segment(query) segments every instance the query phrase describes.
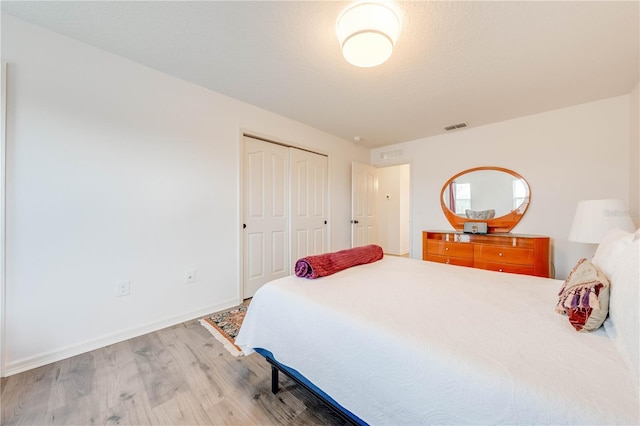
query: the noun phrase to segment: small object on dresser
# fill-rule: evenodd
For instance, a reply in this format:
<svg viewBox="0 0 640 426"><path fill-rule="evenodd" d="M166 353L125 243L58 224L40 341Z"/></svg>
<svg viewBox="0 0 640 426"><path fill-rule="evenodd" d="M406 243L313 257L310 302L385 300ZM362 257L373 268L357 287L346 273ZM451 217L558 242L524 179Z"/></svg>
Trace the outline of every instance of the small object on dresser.
<svg viewBox="0 0 640 426"><path fill-rule="evenodd" d="M487 223L485 222L465 222L464 225L463 229L464 233L481 234L486 234L487 232Z"/></svg>

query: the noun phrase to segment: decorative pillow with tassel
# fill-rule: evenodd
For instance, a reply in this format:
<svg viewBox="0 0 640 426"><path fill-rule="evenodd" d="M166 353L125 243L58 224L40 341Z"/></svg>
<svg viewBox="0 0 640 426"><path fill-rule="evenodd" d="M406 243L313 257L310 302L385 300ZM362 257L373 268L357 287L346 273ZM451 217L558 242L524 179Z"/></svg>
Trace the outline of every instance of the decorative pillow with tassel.
<svg viewBox="0 0 640 426"><path fill-rule="evenodd" d="M566 313L571 324L577 331L592 331L598 329L604 322L608 313L610 284L606 276L591 262L583 258L578 262L569 275L560 290L558 303L555 311L561 314Z"/></svg>

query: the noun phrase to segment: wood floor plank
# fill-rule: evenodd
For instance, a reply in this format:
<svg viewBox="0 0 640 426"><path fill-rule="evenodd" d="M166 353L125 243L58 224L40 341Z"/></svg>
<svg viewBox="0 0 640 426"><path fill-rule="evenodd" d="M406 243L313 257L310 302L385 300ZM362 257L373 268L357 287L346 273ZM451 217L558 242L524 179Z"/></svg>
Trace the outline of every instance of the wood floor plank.
<svg viewBox="0 0 640 426"><path fill-rule="evenodd" d="M226 422L219 413L235 412L235 420L248 424L256 419L253 412L281 413L281 416L271 416L268 423L277 424L289 421L306 408L297 399L289 397L289 404L271 396L268 378L270 370L264 365L255 365L243 362L233 357L221 346L212 346L212 337L204 328L188 331L183 327L178 326L165 330L161 338L166 343L168 351L176 354L182 354L183 359L179 364L184 371L188 383L196 394L200 396L203 407L214 415L212 421L217 424ZM245 376L249 381L245 383L238 381L238 371L242 371L240 376ZM262 386L257 393L252 383L260 381ZM226 368L211 368L214 361ZM251 370L259 369L264 373L259 376ZM189 339L184 338L187 331L192 335ZM274 409L273 404L283 405ZM265 400L264 395L268 396Z"/></svg>
<svg viewBox="0 0 640 426"><path fill-rule="evenodd" d="M56 409L67 405L74 400L85 397L90 393L95 375L94 354L89 352L60 361L59 366L56 371L56 375L49 401L49 409Z"/></svg>
<svg viewBox="0 0 640 426"><path fill-rule="evenodd" d="M271 367L258 353L236 359L195 320L178 325L3 379L0 404L2 425L41 425L45 424L66 425L114 424L123 425L275 425L344 424L328 408L285 376L281 375L281 390L274 396L270 390Z"/></svg>
<svg viewBox="0 0 640 426"><path fill-rule="evenodd" d="M70 424L85 425L94 424L100 421L100 412L95 383L95 371L94 354L90 352L60 361L59 366L56 371L56 376L52 386L48 409L44 424L57 425L66 425Z"/></svg>
<svg viewBox="0 0 640 426"><path fill-rule="evenodd" d="M210 334L203 326L195 330L189 342L201 340L202 348L208 352L212 352L219 356L215 361L225 368L215 369L212 373L213 379L224 386L225 402L216 407L216 413L234 413L234 417L242 424L256 424L254 419L255 413L261 413L258 424L295 424L295 419L306 410L305 402L308 400L319 408L323 419L329 419L329 424L343 424L329 409L302 388L302 395L306 395L306 399L296 396L286 390L289 388L298 389L298 385L284 375L280 374L281 391L276 395L271 394L271 368L264 358L255 353L249 356L237 358L231 356L216 340L214 345ZM210 415L215 418L215 413Z"/></svg>
<svg viewBox="0 0 640 426"><path fill-rule="evenodd" d="M156 420L147 397L129 341L125 341L96 351L95 357L96 371L96 387L102 415L102 424L137 425L149 423L154 424Z"/></svg>
<svg viewBox="0 0 640 426"><path fill-rule="evenodd" d="M327 424L325 420L323 420L313 412L309 409L305 408L305 410L297 415L291 422L287 423L288 426L307 425L323 425ZM328 423L334 425L342 425L343 423L336 419L336 423Z"/></svg>
<svg viewBox="0 0 640 426"><path fill-rule="evenodd" d="M134 393L133 389L138 383L130 383L136 379L140 379L135 359L128 341L108 346L94 353L94 359L96 371L96 389L101 406L104 409L118 405L125 399L130 397ZM127 391L128 386L132 386L132 392Z"/></svg>
<svg viewBox="0 0 640 426"><path fill-rule="evenodd" d="M191 390L198 398L204 410L214 406L224 399L224 389L214 378L213 371L215 367L212 351L202 347L209 341L194 341L194 337L198 337L197 333L187 329L183 326L179 325L164 330L159 336L160 340L165 344L167 350L177 362Z"/></svg>
<svg viewBox="0 0 640 426"><path fill-rule="evenodd" d="M303 401L306 408L304 412L300 414L300 420L303 424L307 424L309 422L316 424L316 421L311 419L316 419L320 422L318 424L343 425L348 424L342 419L337 414L323 402L295 383L293 383L287 390L293 398Z"/></svg>
<svg viewBox="0 0 640 426"><path fill-rule="evenodd" d="M5 425L26 425L43 424L48 408L48 402L56 371L55 364L51 364L22 373L3 380L2 392L0 396L0 406L1 410L0 420L0 424Z"/></svg>
<svg viewBox="0 0 640 426"><path fill-rule="evenodd" d="M284 424L289 422L305 409L305 403L286 390L290 386L296 386L293 381L288 378L284 375L280 373L280 379L281 391L274 395L271 391L271 367L262 356L255 353L250 355L241 363L236 363L236 370L229 369L230 374L235 382L238 389L254 389L253 399L267 411L272 417L273 422L277 424ZM242 371L246 369L246 374Z"/></svg>
<svg viewBox="0 0 640 426"><path fill-rule="evenodd" d="M130 341L133 352L135 355L135 360L150 404L152 408L160 405L173 398L178 391L184 384L184 380L179 373L179 368L174 363L161 340L159 340L158 332L144 335Z"/></svg>
<svg viewBox="0 0 640 426"><path fill-rule="evenodd" d="M198 425L213 424L208 415L206 410L201 405L199 399L188 393L180 391L170 400L159 406L154 407L153 411L157 419L159 424L170 425Z"/></svg>
<svg viewBox="0 0 640 426"><path fill-rule="evenodd" d="M111 425L111 424L136 426L139 425L154 425L159 423L153 412L143 392L125 397L118 405L110 407L103 411L101 416L102 424Z"/></svg>
<svg viewBox="0 0 640 426"><path fill-rule="evenodd" d="M258 425L262 424L267 425L275 423L269 421L263 412L261 412L261 407L257 407L255 404L247 403L244 401L229 399L224 399L218 404L208 410L208 415L214 425Z"/></svg>

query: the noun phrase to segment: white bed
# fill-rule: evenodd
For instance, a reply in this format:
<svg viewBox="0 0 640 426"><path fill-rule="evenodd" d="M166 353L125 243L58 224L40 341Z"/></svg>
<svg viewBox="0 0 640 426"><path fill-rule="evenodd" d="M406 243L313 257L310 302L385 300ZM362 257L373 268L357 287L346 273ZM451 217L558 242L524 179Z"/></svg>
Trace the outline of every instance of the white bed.
<svg viewBox="0 0 640 426"><path fill-rule="evenodd" d="M639 424L640 420L637 382L604 329L589 333L577 333L565 317L553 312L562 281L521 275L507 274L394 257L386 257L380 261L348 269L327 277L311 280L291 276L266 284L254 296L236 343L247 355L257 348L269 350L277 361L296 370L349 411L369 424Z"/></svg>

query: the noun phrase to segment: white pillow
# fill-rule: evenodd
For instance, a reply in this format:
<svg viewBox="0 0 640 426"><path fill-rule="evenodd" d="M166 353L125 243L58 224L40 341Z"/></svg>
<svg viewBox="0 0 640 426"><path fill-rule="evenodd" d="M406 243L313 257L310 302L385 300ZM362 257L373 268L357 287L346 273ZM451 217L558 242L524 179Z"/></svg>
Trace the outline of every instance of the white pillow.
<svg viewBox="0 0 640 426"><path fill-rule="evenodd" d="M591 262L596 265L606 276L610 281L622 254L633 242L635 238L635 234L618 229L611 229L605 235L602 241L599 245Z"/></svg>
<svg viewBox="0 0 640 426"><path fill-rule="evenodd" d="M637 375L640 370L640 266L640 240L635 240L620 256L619 263L612 276L610 291L609 318L604 322L605 329L627 362Z"/></svg>

